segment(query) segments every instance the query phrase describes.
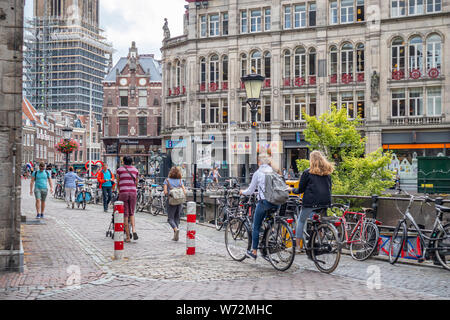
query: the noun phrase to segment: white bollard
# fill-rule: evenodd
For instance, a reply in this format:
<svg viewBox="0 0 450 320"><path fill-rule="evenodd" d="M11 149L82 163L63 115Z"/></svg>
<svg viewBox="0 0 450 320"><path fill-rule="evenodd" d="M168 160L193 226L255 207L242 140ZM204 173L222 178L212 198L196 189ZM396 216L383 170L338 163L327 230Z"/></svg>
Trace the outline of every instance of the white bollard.
<svg viewBox="0 0 450 320"><path fill-rule="evenodd" d="M114 203L114 260L120 260L123 258L124 240L124 203L119 201Z"/></svg>
<svg viewBox="0 0 450 320"><path fill-rule="evenodd" d="M187 245L187 249L186 254L189 255L195 255L195 238L196 232L195 228L196 222L196 203L194 202L188 202L187 205L187 239L186 243Z"/></svg>

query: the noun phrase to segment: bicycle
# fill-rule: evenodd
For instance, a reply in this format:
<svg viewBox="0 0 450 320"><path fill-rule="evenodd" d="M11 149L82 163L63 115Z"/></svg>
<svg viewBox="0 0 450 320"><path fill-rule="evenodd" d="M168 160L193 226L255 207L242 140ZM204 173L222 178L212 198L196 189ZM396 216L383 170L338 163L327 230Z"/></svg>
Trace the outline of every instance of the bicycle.
<svg viewBox="0 0 450 320"><path fill-rule="evenodd" d="M80 208L80 205L83 210L87 209L86 208L86 204L90 201L92 197L90 192L88 190L84 183L77 183L77 185L75 197L75 201L77 204L77 208Z"/></svg>
<svg viewBox="0 0 450 320"><path fill-rule="evenodd" d="M295 258L295 240L292 229L289 226L289 221L286 221L285 218L278 215L279 209L272 209L267 212L266 217L263 222L261 227L258 250L262 253L263 258L271 263L276 270L285 271L290 268ZM242 209L235 214L231 216L229 221L226 226L225 233L225 242L227 250L232 259L240 262L246 259L246 252L251 249L252 243L252 225L248 216Z"/></svg>
<svg viewBox="0 0 450 320"><path fill-rule="evenodd" d="M63 179L62 177L58 177L57 180L54 193L54 198L57 199L63 199L65 191L64 193Z"/></svg>
<svg viewBox="0 0 450 320"><path fill-rule="evenodd" d="M442 198L432 199L427 196L423 197L410 195L410 200L404 214L397 208L403 217L399 222L395 229L389 244L389 260L392 265L396 263L404 249L409 230L417 233L419 237L419 253L417 256L419 263L436 258L445 269L450 270L449 262L450 252L450 223L443 225L442 223L444 213L450 213L450 208L442 206L443 203ZM428 238L424 233L429 233L431 232L420 229L410 212L410 208L415 200L422 200L421 212L422 212L423 204L432 202L435 203L436 217L431 234ZM412 230L408 228L408 222L412 226Z"/></svg>
<svg viewBox="0 0 450 320"><path fill-rule="evenodd" d="M135 211L143 212L145 209L149 209L151 204L151 193L150 186L146 183L145 182L139 190L138 188L137 203L137 210Z"/></svg>
<svg viewBox="0 0 450 320"><path fill-rule="evenodd" d="M235 211L236 207L235 204L235 200L240 198L239 194L239 190L235 187L231 188L224 187L224 194L223 198L219 199L218 209L215 214L215 218L214 218L216 230L220 231L228 220L229 216L229 211L234 209Z"/></svg>
<svg viewBox="0 0 450 320"><path fill-rule="evenodd" d="M309 259L313 261L318 270L328 274L333 272L337 267L339 263L341 255L341 243L339 240L337 231L333 224L325 218L324 218L319 215L326 215L327 207L315 208L312 218L307 220L304 232L305 248L306 253Z"/></svg>
<svg viewBox="0 0 450 320"><path fill-rule="evenodd" d="M341 243L349 248L352 258L359 261L364 261L373 255L378 245L378 241L380 236L380 232L378 226L382 223L375 219L367 218L367 213L353 212L348 211L350 206L349 205L333 204L331 209L333 216L337 218L334 224L338 231L338 236ZM343 212L341 217L337 217L333 210L336 208ZM349 223L348 219L356 221L356 223Z"/></svg>
<svg viewBox="0 0 450 320"><path fill-rule="evenodd" d="M150 207L150 213L155 216L156 216L160 213L164 214L166 211L166 197L165 195L162 187L157 185L152 185L152 193Z"/></svg>

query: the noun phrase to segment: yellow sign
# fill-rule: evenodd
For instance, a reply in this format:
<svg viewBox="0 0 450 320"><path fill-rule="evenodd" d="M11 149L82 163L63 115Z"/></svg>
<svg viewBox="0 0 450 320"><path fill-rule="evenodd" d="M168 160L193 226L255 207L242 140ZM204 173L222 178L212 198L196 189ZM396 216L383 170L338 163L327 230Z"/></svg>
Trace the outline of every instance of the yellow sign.
<svg viewBox="0 0 450 320"><path fill-rule="evenodd" d="M422 188L434 188L434 185L432 184L422 184Z"/></svg>

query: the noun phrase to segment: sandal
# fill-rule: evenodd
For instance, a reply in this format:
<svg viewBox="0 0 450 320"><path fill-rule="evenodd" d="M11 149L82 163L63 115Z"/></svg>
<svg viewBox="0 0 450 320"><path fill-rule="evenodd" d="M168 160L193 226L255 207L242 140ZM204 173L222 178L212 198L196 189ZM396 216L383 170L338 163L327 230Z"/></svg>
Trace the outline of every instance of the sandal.
<svg viewBox="0 0 450 320"><path fill-rule="evenodd" d="M133 233L133 238L134 240L138 240L139 237L138 236L136 232Z"/></svg>

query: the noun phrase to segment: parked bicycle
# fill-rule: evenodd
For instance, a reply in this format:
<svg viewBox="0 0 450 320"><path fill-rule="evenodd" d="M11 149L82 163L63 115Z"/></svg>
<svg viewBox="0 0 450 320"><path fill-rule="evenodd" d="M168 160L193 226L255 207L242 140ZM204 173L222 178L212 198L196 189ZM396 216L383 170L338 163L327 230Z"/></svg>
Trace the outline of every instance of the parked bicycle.
<svg viewBox="0 0 450 320"><path fill-rule="evenodd" d="M148 210L150 209L151 201L151 190L150 185L146 182L141 184L138 188L137 195L137 204L136 211L138 212L142 212L147 209Z"/></svg>
<svg viewBox="0 0 450 320"><path fill-rule="evenodd" d="M399 210L403 217L399 222L395 229L389 245L389 260L391 264L395 264L406 247L406 242L409 231L413 232L419 236L420 247L416 250L420 253L416 255L420 263L426 260L432 260L436 259L445 269L450 270L449 262L450 254L450 224L442 225L444 213L450 213L450 207L443 206L443 198L432 199L427 196L416 196L410 195L410 199L409 204L404 213ZM436 216L430 236L424 235L429 232L420 228L410 213L410 209L415 200L422 200L421 213L424 203L435 203L435 210Z"/></svg>
<svg viewBox="0 0 450 320"><path fill-rule="evenodd" d="M57 177L55 189L54 194L54 198L59 199L64 199L65 195L64 186L64 178L60 176L58 177Z"/></svg>
<svg viewBox="0 0 450 320"><path fill-rule="evenodd" d="M375 219L368 218L366 213L354 212L349 211L350 205L334 204L329 212L331 211L333 216L337 218L334 224L338 231L339 241L349 248L352 258L359 261L363 261L366 260L373 255L377 248L378 244L378 240L380 236L380 232L378 226L382 223ZM337 216L334 209L338 210L342 213L342 217Z"/></svg>
<svg viewBox="0 0 450 320"><path fill-rule="evenodd" d="M223 192L223 198L218 199L218 205L217 209L215 213L215 218L214 218L216 230L220 231L229 219L229 211L237 210L239 199L240 199L238 185L235 184L232 188L225 186Z"/></svg>
<svg viewBox="0 0 450 320"><path fill-rule="evenodd" d="M161 213L161 214L165 214L166 210L166 197L165 195L162 187L158 185L152 185L151 200L150 209L150 213L155 216Z"/></svg>
<svg viewBox="0 0 450 320"><path fill-rule="evenodd" d="M285 271L290 268L295 258L295 239L292 230L289 225L293 221L286 221L286 218L278 216L278 210L269 210L267 215L262 224L258 249L259 249L264 259L270 262L273 267L280 271ZM235 215L232 215L226 225L225 234L225 242L227 250L233 260L238 261L242 261L246 259L246 251L251 249L252 235L252 225L250 219L244 210L238 210Z"/></svg>
<svg viewBox="0 0 450 320"><path fill-rule="evenodd" d="M86 186L86 183L77 183L77 185L75 197L75 201L77 204L77 208L81 208L80 207L84 210L86 209L86 204L91 200L92 196L90 192Z"/></svg>

